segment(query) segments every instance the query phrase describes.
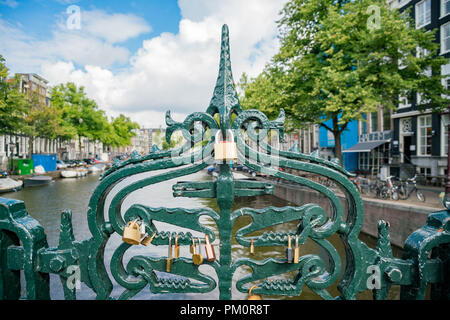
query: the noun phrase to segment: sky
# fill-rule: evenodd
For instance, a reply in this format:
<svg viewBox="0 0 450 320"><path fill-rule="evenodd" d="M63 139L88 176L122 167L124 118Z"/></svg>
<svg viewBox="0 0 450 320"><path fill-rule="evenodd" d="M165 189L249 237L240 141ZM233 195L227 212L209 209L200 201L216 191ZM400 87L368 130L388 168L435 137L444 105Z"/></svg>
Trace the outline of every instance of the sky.
<svg viewBox="0 0 450 320"><path fill-rule="evenodd" d="M36 73L48 80L51 86L70 81L84 87L87 94L112 118L122 113L146 128L165 127L164 113L170 109L173 119L181 122L189 113L205 111L209 104L218 74L221 28L223 24L229 25L231 54L234 81L238 82L243 72L252 77L256 77L279 49L278 32L276 22L286 0L136 0L132 1L114 0L0 0L0 53L5 59L11 75L15 73Z"/></svg>

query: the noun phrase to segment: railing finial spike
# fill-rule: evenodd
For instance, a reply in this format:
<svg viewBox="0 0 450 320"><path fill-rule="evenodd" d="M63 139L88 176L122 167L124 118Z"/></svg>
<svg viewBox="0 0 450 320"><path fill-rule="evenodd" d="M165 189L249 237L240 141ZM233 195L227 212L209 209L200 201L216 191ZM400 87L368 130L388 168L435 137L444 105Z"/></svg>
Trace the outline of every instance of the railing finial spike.
<svg viewBox="0 0 450 320"><path fill-rule="evenodd" d="M230 54L229 35L229 29L227 24L222 25L222 31L220 55L220 62L219 71L212 99L206 112L212 115L219 113L220 117L220 126L223 131L231 127L231 116L232 112L240 113L242 109L238 99L238 95L235 86L232 73Z"/></svg>

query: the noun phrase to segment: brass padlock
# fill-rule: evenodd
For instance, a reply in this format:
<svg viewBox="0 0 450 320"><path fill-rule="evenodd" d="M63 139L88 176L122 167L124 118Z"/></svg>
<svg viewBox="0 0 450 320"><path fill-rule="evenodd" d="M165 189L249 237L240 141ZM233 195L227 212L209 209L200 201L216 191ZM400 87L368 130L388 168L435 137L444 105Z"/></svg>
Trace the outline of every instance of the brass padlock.
<svg viewBox="0 0 450 320"><path fill-rule="evenodd" d="M292 262L297 263L299 263L299 257L300 253L299 248L300 250L299 245L299 236L297 235L295 236L295 240L294 257L294 261Z"/></svg>
<svg viewBox="0 0 450 320"><path fill-rule="evenodd" d="M141 243L142 245L146 246L150 245L154 238L155 238L156 234L156 231L151 237L147 234L144 238Z"/></svg>
<svg viewBox="0 0 450 320"><path fill-rule="evenodd" d="M262 300L262 297L260 295L256 295L251 293L253 289L258 287L259 286L255 285L253 286L249 289L248 296L248 300Z"/></svg>
<svg viewBox="0 0 450 320"><path fill-rule="evenodd" d="M135 221L129 221L123 231L122 240L126 243L133 245L137 245L140 243L141 237L141 231L140 226L137 222L137 220L133 220Z"/></svg>
<svg viewBox="0 0 450 320"><path fill-rule="evenodd" d="M230 136L231 137L231 141L220 141L218 137L222 130L218 130L215 136L214 153L215 160L224 161L237 161L238 156L237 155L237 145L235 141L234 143L234 136L232 130L228 130L227 133L229 132L231 134L226 136Z"/></svg>
<svg viewBox="0 0 450 320"><path fill-rule="evenodd" d="M179 258L179 254L180 250L179 244L178 243L179 235L178 233L176 234L175 243L174 254L174 258Z"/></svg>
<svg viewBox="0 0 450 320"><path fill-rule="evenodd" d="M209 238L207 234L205 234L205 239L206 245L205 243L205 248L207 259L210 262L214 262L216 258L214 248L212 244L210 243Z"/></svg>
<svg viewBox="0 0 450 320"><path fill-rule="evenodd" d="M166 272L171 272L172 262L172 234L169 235L168 252L168 256L166 262Z"/></svg>
<svg viewBox="0 0 450 320"><path fill-rule="evenodd" d="M201 255L200 248L200 239L198 239L199 247L199 253L196 252L195 240L193 238L193 251L192 260L195 265L201 265L203 262L203 256Z"/></svg>

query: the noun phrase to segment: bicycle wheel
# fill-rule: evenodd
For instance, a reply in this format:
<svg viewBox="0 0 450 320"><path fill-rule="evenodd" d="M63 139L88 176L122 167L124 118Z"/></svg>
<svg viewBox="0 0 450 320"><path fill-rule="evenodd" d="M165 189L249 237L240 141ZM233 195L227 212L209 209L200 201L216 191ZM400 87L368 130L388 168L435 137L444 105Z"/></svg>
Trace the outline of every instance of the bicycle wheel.
<svg viewBox="0 0 450 320"><path fill-rule="evenodd" d="M384 185L379 191L379 197L382 199L387 199L389 198L389 194L388 190Z"/></svg>
<svg viewBox="0 0 450 320"><path fill-rule="evenodd" d="M368 188L368 194L373 195L371 196L377 197L378 195L378 190L377 185L373 184L370 184Z"/></svg>
<svg viewBox="0 0 450 320"><path fill-rule="evenodd" d="M403 184L399 186L398 193L400 199L402 200L406 200L408 197L408 195L406 187Z"/></svg>
<svg viewBox="0 0 450 320"><path fill-rule="evenodd" d="M396 201L399 200L399 194L397 190L393 190L391 195L392 199Z"/></svg>
<svg viewBox="0 0 450 320"><path fill-rule="evenodd" d="M417 190L416 190L416 195L419 201L424 202L425 202L425 196L421 191Z"/></svg>

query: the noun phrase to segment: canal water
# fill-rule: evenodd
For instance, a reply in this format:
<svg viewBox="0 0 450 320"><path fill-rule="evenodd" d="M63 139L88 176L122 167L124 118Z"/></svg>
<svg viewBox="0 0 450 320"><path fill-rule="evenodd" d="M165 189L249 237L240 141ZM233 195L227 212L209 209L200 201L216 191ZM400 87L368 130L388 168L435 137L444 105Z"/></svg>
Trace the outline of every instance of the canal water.
<svg viewBox="0 0 450 320"><path fill-rule="evenodd" d="M56 247L58 243L60 224L60 215L63 210L68 209L72 211L73 228L76 240L83 240L91 237L87 221L87 211L89 199L99 182L99 174L94 173L84 177L68 179L58 179L46 186L27 188L15 193L7 193L0 196L24 201L29 214L38 221L45 229L49 246ZM202 208L207 207L217 210L216 199L180 198L173 198L172 193L172 185L181 180L186 181L204 181L212 179L206 172L202 171L192 175L164 182L135 191L124 200L122 208L123 214L132 204L140 204L152 207L189 208ZM264 196L236 198L233 210L244 207L261 208L272 206L279 207L295 205L274 196ZM133 299L218 299L219 295L218 287L208 294L152 294L147 286ZM128 250L124 258L124 266L133 255L167 256L167 246L137 246ZM284 258L284 247L255 247L255 255L250 257L257 260L273 257L278 258ZM240 267L234 275L232 293L233 300L242 300L247 298L247 294L239 292L234 286L236 281L252 271L249 267ZM105 263L109 272L108 264L114 251L122 242L121 237L114 233L105 248ZM288 299L313 300L322 299L305 285L301 295L294 297L264 296L263 299ZM301 255L310 254L318 254L327 262L327 256L323 250L309 239L301 248ZM59 277L51 274L51 299L64 299L63 292ZM250 258L249 248L240 246L234 239L232 243L232 256L233 260L240 258ZM342 262L342 272L345 267L345 253L343 244L337 234L327 238L338 251ZM187 229L183 229L167 224L155 222L159 231L185 232L190 231L194 237L202 235ZM77 290L77 299L95 299L95 293L82 283L81 289ZM146 173L128 178L113 189L112 194L125 185L133 181L156 174L156 172L150 174ZM273 227L267 231L295 230L297 224L293 222ZM362 233L359 238L372 248L376 247L376 239ZM114 287L111 297L117 299L124 289L118 285L110 274ZM233 233L250 222L248 216L237 219ZM211 276L217 281L217 277L212 267L205 265L200 267L200 271ZM399 288L393 285L388 299L399 299ZM202 217L200 222L213 229L217 229L215 223L211 220ZM358 299L370 300L373 296L369 290L358 295ZM180 252L180 256L191 257L188 246L182 246ZM327 289L333 297L340 296L339 292L336 286ZM401 250L394 247L394 256L401 257ZM285 278L292 278L294 274L285 274ZM105 202L107 206L111 198L110 195ZM216 254L220 251L216 248Z"/></svg>

